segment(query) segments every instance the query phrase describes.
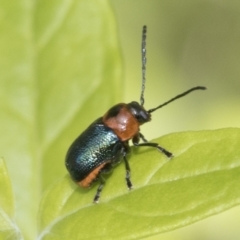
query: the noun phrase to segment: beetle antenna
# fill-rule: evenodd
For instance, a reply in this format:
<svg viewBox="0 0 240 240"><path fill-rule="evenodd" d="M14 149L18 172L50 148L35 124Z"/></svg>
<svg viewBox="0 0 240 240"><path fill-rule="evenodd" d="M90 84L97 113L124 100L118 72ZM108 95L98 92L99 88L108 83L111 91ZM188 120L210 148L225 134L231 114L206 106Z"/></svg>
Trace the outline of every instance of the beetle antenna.
<svg viewBox="0 0 240 240"><path fill-rule="evenodd" d="M188 94L193 91L198 90L205 90L208 88L201 86L196 86L198 87L194 87L178 95L166 102L162 104L155 108L153 108L149 110L148 109L148 113L151 113L155 111L160 108L161 108L166 105Z"/></svg>
<svg viewBox="0 0 240 240"><path fill-rule="evenodd" d="M144 94L146 78L145 76L146 70L146 40L147 26L145 25L143 26L142 35L142 49L141 47L142 55L142 88L141 90L140 103L142 107L144 104Z"/></svg>

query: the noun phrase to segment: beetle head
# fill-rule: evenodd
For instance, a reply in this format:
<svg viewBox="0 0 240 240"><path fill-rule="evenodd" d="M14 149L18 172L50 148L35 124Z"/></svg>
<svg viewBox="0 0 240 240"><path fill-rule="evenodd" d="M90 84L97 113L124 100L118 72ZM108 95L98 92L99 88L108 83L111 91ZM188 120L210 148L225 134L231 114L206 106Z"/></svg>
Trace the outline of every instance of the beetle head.
<svg viewBox="0 0 240 240"><path fill-rule="evenodd" d="M134 101L132 102L128 104L127 104L131 112L139 123L140 125L147 122L151 121L151 115L148 111L144 109L145 108L138 103L139 102Z"/></svg>

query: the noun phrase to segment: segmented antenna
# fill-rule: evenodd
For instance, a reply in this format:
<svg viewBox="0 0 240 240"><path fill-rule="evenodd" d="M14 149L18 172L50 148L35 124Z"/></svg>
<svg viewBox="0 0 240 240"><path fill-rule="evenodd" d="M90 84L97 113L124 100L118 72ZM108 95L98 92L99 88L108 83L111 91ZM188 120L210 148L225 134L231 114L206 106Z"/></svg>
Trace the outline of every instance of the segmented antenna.
<svg viewBox="0 0 240 240"><path fill-rule="evenodd" d="M155 108L150 109L149 108L148 113L151 113L155 111L160 108L161 108L166 105L188 94L193 91L200 90L206 90L207 88L203 86L196 86L198 87L194 87L178 95L166 102L162 104Z"/></svg>
<svg viewBox="0 0 240 240"><path fill-rule="evenodd" d="M140 98L140 103L142 107L144 104L144 94L146 78L145 76L146 70L146 60L147 62L146 55L146 40L147 26L143 26L142 35L142 50L141 48L142 52L142 86Z"/></svg>

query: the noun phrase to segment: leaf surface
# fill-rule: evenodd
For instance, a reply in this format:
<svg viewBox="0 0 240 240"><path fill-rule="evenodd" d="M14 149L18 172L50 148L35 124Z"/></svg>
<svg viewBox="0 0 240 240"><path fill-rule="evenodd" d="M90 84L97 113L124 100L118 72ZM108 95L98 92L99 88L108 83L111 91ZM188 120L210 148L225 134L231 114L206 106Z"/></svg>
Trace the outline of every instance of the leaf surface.
<svg viewBox="0 0 240 240"><path fill-rule="evenodd" d="M21 239L21 236L19 231L15 223L14 222L14 201L12 187L6 167L3 159L1 157L0 159L0 239L4 239L13 240Z"/></svg>
<svg viewBox="0 0 240 240"><path fill-rule="evenodd" d="M66 173L64 158L68 147L83 129L87 127L90 122L103 114L113 103L119 101L119 92L121 76L121 62L117 37L115 20L108 1L71 0L49 1L6 1L1 1L0 24L0 67L1 71L0 84L0 135L5 136L0 139L1 150L0 155L4 157L9 170L16 198L16 219L26 239L34 239L36 232L36 215L42 192L48 185Z"/></svg>
<svg viewBox="0 0 240 240"><path fill-rule="evenodd" d="M173 152L175 157L169 160L156 150L143 147L133 151L129 161L131 168L134 189L128 192L125 182L125 175L124 164L120 164L108 178L107 183L103 190L99 205L91 203L96 190L96 185L89 190L79 189L70 179L68 175L61 179L54 186L48 190L43 198L39 214L39 228L40 232L39 239L120 239L139 239L143 237L156 234L187 225L204 218L219 213L240 203L240 190L239 186L240 178L240 129L233 128L207 131L174 133L155 140L163 147Z"/></svg>

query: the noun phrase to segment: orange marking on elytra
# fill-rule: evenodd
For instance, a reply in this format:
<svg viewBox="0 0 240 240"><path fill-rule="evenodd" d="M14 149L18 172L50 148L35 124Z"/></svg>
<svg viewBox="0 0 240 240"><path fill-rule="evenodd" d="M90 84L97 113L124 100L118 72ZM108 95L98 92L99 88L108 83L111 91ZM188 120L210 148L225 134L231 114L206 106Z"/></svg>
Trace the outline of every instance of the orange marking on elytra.
<svg viewBox="0 0 240 240"><path fill-rule="evenodd" d="M79 185L84 188L86 188L90 187L92 182L96 179L100 171L108 162L105 162L103 163L96 168L85 177L82 181L76 183Z"/></svg>

